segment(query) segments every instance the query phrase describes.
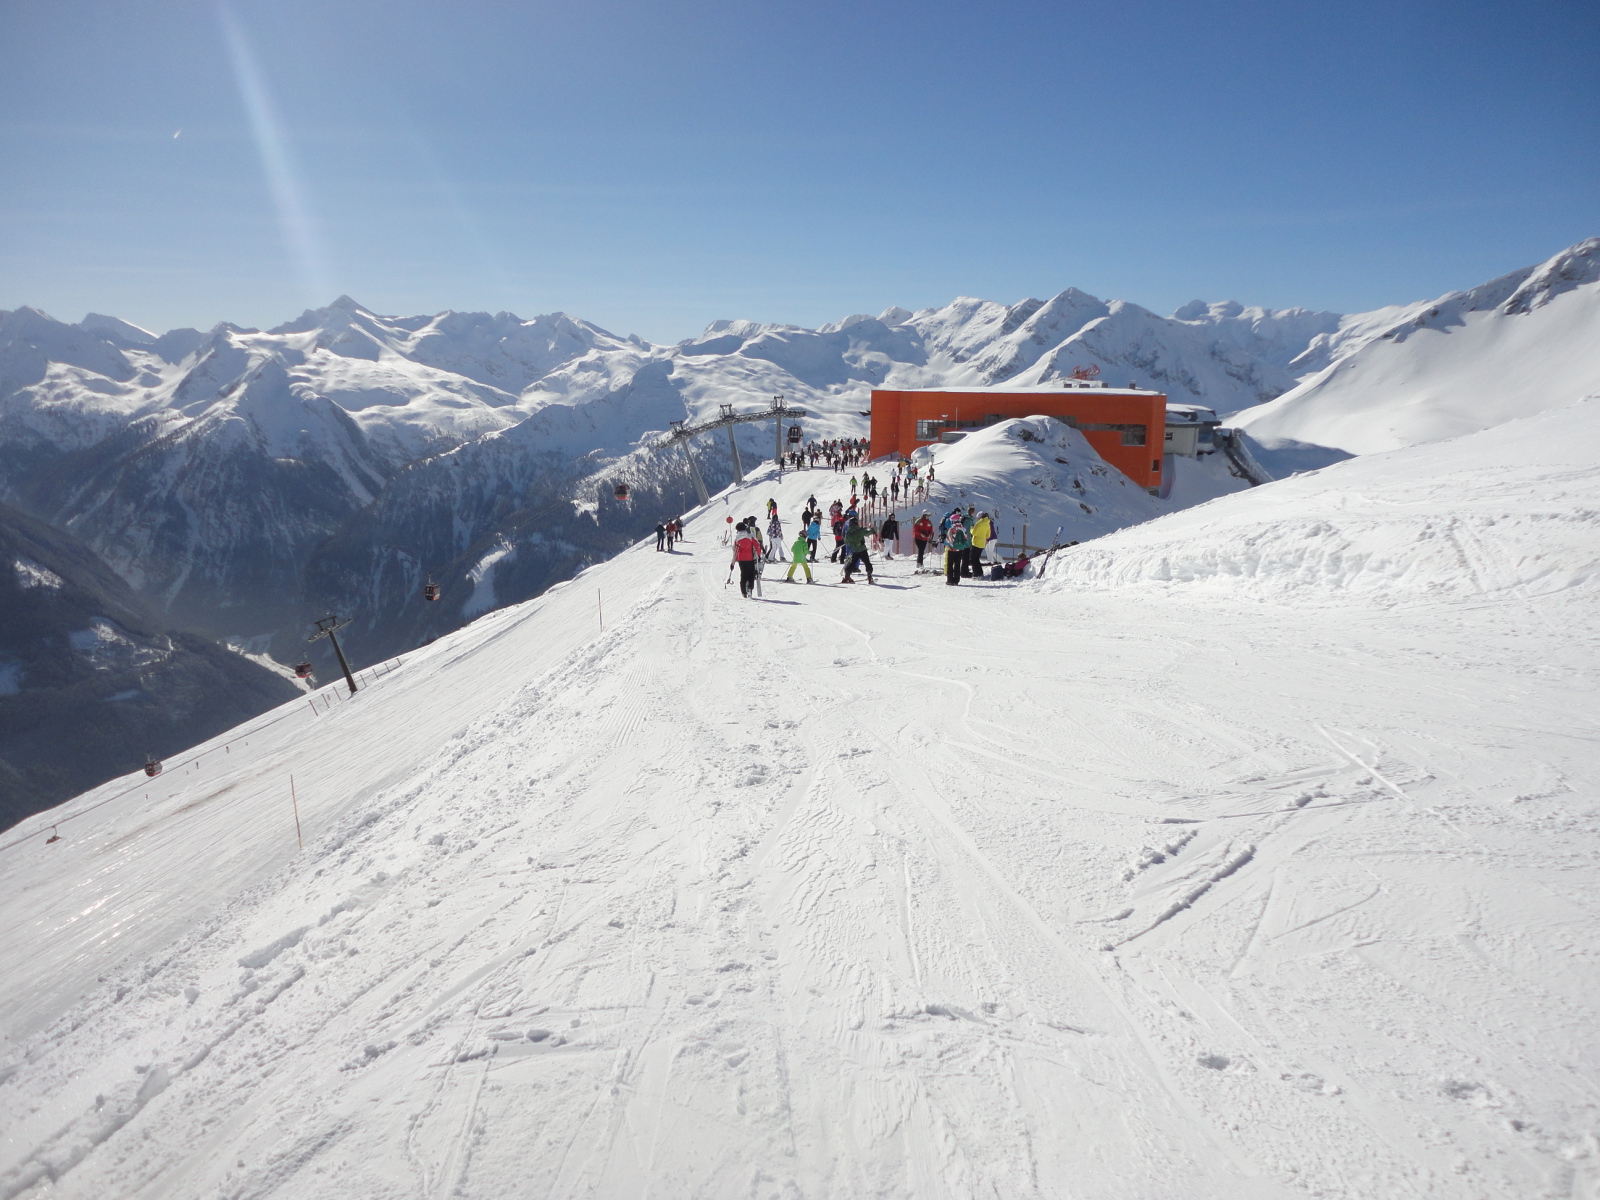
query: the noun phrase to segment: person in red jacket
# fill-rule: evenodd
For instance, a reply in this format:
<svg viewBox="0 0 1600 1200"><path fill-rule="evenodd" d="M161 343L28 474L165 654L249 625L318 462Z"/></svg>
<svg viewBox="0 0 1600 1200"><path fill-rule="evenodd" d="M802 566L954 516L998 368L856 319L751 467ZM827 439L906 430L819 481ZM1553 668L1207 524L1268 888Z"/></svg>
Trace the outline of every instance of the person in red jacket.
<svg viewBox="0 0 1600 1200"><path fill-rule="evenodd" d="M933 524L929 513L925 510L913 525L912 530L917 553L917 566L919 570L923 567L925 553L933 538L934 532Z"/></svg>
<svg viewBox="0 0 1600 1200"><path fill-rule="evenodd" d="M738 523L734 546L734 560L740 569L740 587L742 596L749 598L753 595L756 584L757 566L765 551L752 518L748 521Z"/></svg>

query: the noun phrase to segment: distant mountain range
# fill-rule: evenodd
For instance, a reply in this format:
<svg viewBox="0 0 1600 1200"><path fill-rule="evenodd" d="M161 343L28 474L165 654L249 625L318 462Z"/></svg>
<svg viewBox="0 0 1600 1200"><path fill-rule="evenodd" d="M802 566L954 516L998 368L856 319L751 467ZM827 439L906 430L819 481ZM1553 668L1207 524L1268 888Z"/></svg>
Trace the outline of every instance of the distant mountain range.
<svg viewBox="0 0 1600 1200"><path fill-rule="evenodd" d="M348 649L362 663L389 657L501 605L525 599L618 550L694 500L682 457L650 450L671 421L712 416L720 403L753 409L777 394L808 410L806 437L863 435L872 387L1039 385L1066 378L1081 366L1231 415L1263 445L1258 456L1279 471L1479 427L1600 389L1596 240L1466 293L1354 315L1195 301L1169 316L1074 289L1009 305L962 297L940 308L851 316L818 328L716 320L698 337L660 346L559 313L524 320L507 312L381 317L347 297L266 332L229 325L156 334L99 313L69 325L30 307L0 314L0 500L79 540L122 578L155 620L290 662L303 655L307 620L334 611L353 618ZM732 478L725 438L704 438L694 453L713 488ZM771 454L771 426L748 425L738 434L747 461ZM440 603L424 603L420 587L430 576L444 586ZM627 501L612 498L614 481L630 484Z"/></svg>
<svg viewBox="0 0 1600 1200"><path fill-rule="evenodd" d="M652 456L645 447L675 419L706 417L722 402L752 407L779 393L810 411L807 436L860 435L873 385L1037 383L1068 376L1081 363L1167 390L1173 398L1231 411L1275 397L1295 386L1294 364L1314 339L1338 335L1339 315L1196 304L1172 318L1074 290L1008 306L963 297L940 309L853 317L816 329L723 320L678 346L655 345L558 313L526 321L503 312L398 318L375 315L347 297L265 333L229 325L157 335L100 314L70 326L30 308L0 315L0 499L80 536L169 621L286 657L299 654L299 629L308 616L334 607L356 615L351 648L364 657L383 657L496 604L524 598L615 550L691 499L681 456ZM709 439L697 450L713 483L731 478L725 444ZM770 432L757 426L740 431L749 456L770 454ZM430 572L446 587L444 602L424 609L419 585ZM613 475L631 483L631 503L615 505L604 482Z"/></svg>

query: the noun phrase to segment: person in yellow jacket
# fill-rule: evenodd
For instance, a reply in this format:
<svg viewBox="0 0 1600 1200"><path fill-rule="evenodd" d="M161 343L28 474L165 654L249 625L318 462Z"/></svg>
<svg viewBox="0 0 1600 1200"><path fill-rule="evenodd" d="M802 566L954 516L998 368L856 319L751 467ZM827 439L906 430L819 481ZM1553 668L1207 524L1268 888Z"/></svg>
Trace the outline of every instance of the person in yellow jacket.
<svg viewBox="0 0 1600 1200"><path fill-rule="evenodd" d="M808 540L806 527L802 527L791 548L791 562L785 579L787 583L793 581L797 565L805 570L805 582L812 583L812 574L810 570L809 553L815 544Z"/></svg>
<svg viewBox="0 0 1600 1200"><path fill-rule="evenodd" d="M995 536L993 523L987 512L980 512L971 527L969 535L971 546L969 553L970 574L980 579L983 574L982 559L986 545Z"/></svg>

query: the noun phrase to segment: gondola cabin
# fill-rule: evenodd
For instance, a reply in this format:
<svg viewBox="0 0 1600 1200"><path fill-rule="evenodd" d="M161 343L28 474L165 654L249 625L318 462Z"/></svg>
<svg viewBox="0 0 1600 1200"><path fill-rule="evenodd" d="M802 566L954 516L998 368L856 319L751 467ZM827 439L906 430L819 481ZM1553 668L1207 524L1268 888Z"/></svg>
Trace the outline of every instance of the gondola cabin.
<svg viewBox="0 0 1600 1200"><path fill-rule="evenodd" d="M295 666L294 670L297 678L304 679L311 677L313 670L312 665L308 662L301 662Z"/></svg>
<svg viewBox="0 0 1600 1200"><path fill-rule="evenodd" d="M789 427L787 433L787 440L790 445L798 445L802 440L802 427L798 424L794 424Z"/></svg>
<svg viewBox="0 0 1600 1200"><path fill-rule="evenodd" d="M163 768L162 762L147 754L147 761L144 766L143 770L147 776L153 778L157 776L162 772Z"/></svg>
<svg viewBox="0 0 1600 1200"><path fill-rule="evenodd" d="M617 500L626 500L629 494L629 487L624 483L617 483L614 489L614 495Z"/></svg>
<svg viewBox="0 0 1600 1200"><path fill-rule="evenodd" d="M440 598L441 590L440 585L429 580L425 585L423 589L423 597L425 601L430 602L436 601Z"/></svg>

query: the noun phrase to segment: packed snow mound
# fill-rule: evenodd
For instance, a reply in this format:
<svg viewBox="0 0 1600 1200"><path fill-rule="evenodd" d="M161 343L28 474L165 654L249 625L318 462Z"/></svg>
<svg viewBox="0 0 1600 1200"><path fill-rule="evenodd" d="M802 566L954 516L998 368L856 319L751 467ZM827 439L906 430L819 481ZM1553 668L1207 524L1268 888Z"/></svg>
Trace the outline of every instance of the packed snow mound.
<svg viewBox="0 0 1600 1200"><path fill-rule="evenodd" d="M1051 417L1039 416L1004 421L974 432L954 444L929 446L917 452L916 461L932 465L936 475L931 506L935 513L959 504L990 512L1004 540L1015 541L1026 523L1030 545L1086 540L1155 518L1163 511L1158 501L1099 456L1079 431Z"/></svg>
<svg viewBox="0 0 1600 1200"><path fill-rule="evenodd" d="M1338 347L1313 347L1312 355L1329 357L1329 364L1289 393L1237 415L1234 422L1269 448L1288 443L1310 443L1361 455L1455 437L1600 393L1600 237L1581 242L1540 265L1515 272L1468 291L1452 293L1436 300L1368 315L1350 325L1351 336Z"/></svg>
<svg viewBox="0 0 1600 1200"><path fill-rule="evenodd" d="M1056 590L1161 585L1217 589L1301 602L1337 594L1393 605L1424 600L1529 599L1592 585L1600 576L1600 401L1591 401L1512 422L1455 440L1357 458L1192 508L1055 557L1044 586Z"/></svg>

